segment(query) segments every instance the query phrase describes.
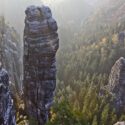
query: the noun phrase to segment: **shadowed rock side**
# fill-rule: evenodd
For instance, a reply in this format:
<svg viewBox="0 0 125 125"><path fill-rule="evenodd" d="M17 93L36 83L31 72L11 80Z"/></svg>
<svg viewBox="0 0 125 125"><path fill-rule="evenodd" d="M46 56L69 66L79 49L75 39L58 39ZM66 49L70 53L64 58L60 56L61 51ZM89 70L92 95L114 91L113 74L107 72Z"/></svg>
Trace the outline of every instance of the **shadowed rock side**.
<svg viewBox="0 0 125 125"><path fill-rule="evenodd" d="M2 63L7 70L10 77L10 81L15 84L16 88L19 90L21 84L21 80L20 77L22 73L21 71L22 65L19 65L23 62L21 62L21 58L20 51L21 51L19 35L16 33L15 29L8 26L5 22L4 18L2 17L0 17L0 59L2 62Z"/></svg>
<svg viewBox="0 0 125 125"><path fill-rule="evenodd" d="M59 45L59 41L57 31L57 26L56 21L52 18L51 9L45 6L39 7L35 6L31 6L26 9L25 13L26 13L25 23L24 38L24 94L27 113L30 115L28 116L35 118L38 122L39 125L44 125L47 121L50 108L53 102L53 96L56 85L56 60L55 58L57 50Z"/></svg>
<svg viewBox="0 0 125 125"><path fill-rule="evenodd" d="M113 106L116 110L117 114L125 112L125 60L122 56L120 59L116 61L116 62L112 68L111 73L109 79L109 90L112 94L114 99L113 100Z"/></svg>
<svg viewBox="0 0 125 125"><path fill-rule="evenodd" d="M2 68L0 68L0 125L16 125L15 113L13 105L13 100L12 100L9 88L9 79L8 74L6 70Z"/></svg>

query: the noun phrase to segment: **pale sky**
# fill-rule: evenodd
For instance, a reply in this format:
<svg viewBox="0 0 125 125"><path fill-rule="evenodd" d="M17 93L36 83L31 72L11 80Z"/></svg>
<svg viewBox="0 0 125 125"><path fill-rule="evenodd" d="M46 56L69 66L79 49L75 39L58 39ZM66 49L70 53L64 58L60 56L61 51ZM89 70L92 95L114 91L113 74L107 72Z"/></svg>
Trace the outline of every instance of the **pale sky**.
<svg viewBox="0 0 125 125"><path fill-rule="evenodd" d="M62 0L40 0L43 2L48 3L57 2L64 1Z"/></svg>
<svg viewBox="0 0 125 125"><path fill-rule="evenodd" d="M42 2L47 4L51 4L55 2L55 3L60 2L65 0L41 0ZM83 0L85 1L91 4L92 4L98 1L99 0Z"/></svg>
<svg viewBox="0 0 125 125"><path fill-rule="evenodd" d="M61 8L60 11L60 13L62 13L64 10L64 13L66 13L67 10L68 11L69 2L71 2L72 0L4 0L0 0L0 16L1 14L5 16L6 21L10 23L10 25L14 26L19 32L23 32L22 31L24 24L24 20L25 14L24 12L27 6L32 5L39 5L39 6L43 4L50 6L50 8L51 8L53 12L53 16L57 16L58 12L57 11L59 10L54 9L60 7L61 3L62 2L63 2L67 1L68 3L66 11L65 10L65 8ZM73 0L73 1L76 1L76 5L77 3L77 1L85 1L90 4L91 4L97 1L97 0ZM58 17L58 18L62 19L63 18L62 15L66 15L66 14L59 14ZM22 28L17 28L20 26ZM72 9L71 7L70 10ZM69 12L70 14L70 11Z"/></svg>

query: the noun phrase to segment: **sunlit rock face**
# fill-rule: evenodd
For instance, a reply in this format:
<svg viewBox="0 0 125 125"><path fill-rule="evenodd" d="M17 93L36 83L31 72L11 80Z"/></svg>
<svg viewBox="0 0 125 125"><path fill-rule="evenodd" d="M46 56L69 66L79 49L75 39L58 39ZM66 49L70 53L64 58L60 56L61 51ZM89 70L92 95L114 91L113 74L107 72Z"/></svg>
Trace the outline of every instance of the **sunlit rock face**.
<svg viewBox="0 0 125 125"><path fill-rule="evenodd" d="M47 121L50 108L53 102L53 96L56 85L56 61L55 57L59 46L59 41L57 31L57 26L56 21L52 18L52 14L50 8L46 6L36 7L38 6L31 6L26 9L25 13L26 13L25 23L24 36L24 93L25 101L27 112L28 113L30 117L34 117L38 122L39 125L44 125Z"/></svg>
<svg viewBox="0 0 125 125"><path fill-rule="evenodd" d="M119 114L123 112L125 112L125 60L122 56L120 59L116 61L116 62L112 68L111 73L109 79L109 91L112 93L113 97L113 104L112 106L117 110L115 111Z"/></svg>
<svg viewBox="0 0 125 125"><path fill-rule="evenodd" d="M13 103L13 99L11 98L11 94L9 88L9 79L8 74L6 70L2 68L0 68L0 125L16 125L15 112Z"/></svg>

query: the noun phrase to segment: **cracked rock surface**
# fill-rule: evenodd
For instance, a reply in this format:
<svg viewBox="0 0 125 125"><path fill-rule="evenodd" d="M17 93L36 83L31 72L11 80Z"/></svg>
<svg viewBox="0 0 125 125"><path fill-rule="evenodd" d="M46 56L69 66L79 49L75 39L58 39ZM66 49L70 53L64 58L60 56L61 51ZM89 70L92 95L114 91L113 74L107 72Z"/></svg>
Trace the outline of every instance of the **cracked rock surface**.
<svg viewBox="0 0 125 125"><path fill-rule="evenodd" d="M44 125L48 119L48 116L50 108L53 102L54 91L56 86L56 53L58 49L59 45L59 40L57 32L58 27L56 21L52 18L52 14L50 8L46 6L40 6L42 7L35 6L31 6L26 9L25 13L26 13L25 21L24 38L24 93L26 109L29 116L35 118L38 122L39 125Z"/></svg>

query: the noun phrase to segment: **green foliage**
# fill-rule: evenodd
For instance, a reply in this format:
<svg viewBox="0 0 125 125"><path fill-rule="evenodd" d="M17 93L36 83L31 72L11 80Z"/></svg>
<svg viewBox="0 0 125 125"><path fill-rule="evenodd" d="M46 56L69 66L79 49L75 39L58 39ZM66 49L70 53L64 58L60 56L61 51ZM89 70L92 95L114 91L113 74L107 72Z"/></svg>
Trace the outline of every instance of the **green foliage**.
<svg viewBox="0 0 125 125"><path fill-rule="evenodd" d="M62 102L57 105L57 104L53 107L54 109L53 110L57 112L56 115L55 117L54 115L55 118L52 118L52 120L51 125L62 125L60 124L65 125L73 125L71 124L76 125L81 125L79 121L72 110L72 107L67 103L69 102L64 101ZM50 124L49 122L48 125ZM51 116L53 117L53 115Z"/></svg>
<svg viewBox="0 0 125 125"><path fill-rule="evenodd" d="M101 124L103 125L105 125L109 122L107 121L108 119L109 110L110 108L108 103L104 108L103 112L102 110L101 119Z"/></svg>
<svg viewBox="0 0 125 125"><path fill-rule="evenodd" d="M37 121L33 118L29 118L29 125L38 125Z"/></svg>
<svg viewBox="0 0 125 125"><path fill-rule="evenodd" d="M62 49L57 55L58 59L57 85L56 96L55 100L56 100L53 110L55 117L54 121L50 120L49 125L72 125L70 124L77 125L102 125L113 124L117 121L120 120L116 114L115 110L111 107L110 103L112 100L112 98L110 94L106 88L107 83L108 85L109 74L113 65L117 59L118 59L122 56L125 57L124 52L125 54L125 47L124 43L120 45L118 38L118 33L114 33L109 36L101 37L100 41L89 44L81 44L80 47L77 43L77 48L75 44L72 45L72 49L67 50L67 51ZM123 118L124 120L124 115Z"/></svg>
<svg viewBox="0 0 125 125"><path fill-rule="evenodd" d="M93 120L92 125L98 125L97 121L97 117L95 116Z"/></svg>

